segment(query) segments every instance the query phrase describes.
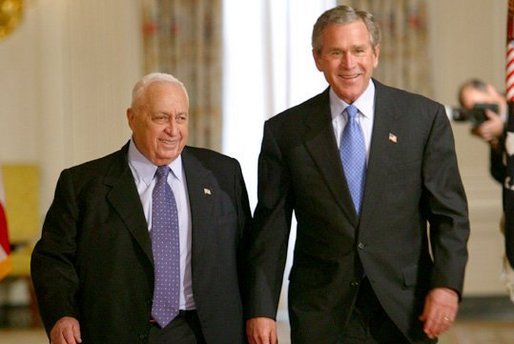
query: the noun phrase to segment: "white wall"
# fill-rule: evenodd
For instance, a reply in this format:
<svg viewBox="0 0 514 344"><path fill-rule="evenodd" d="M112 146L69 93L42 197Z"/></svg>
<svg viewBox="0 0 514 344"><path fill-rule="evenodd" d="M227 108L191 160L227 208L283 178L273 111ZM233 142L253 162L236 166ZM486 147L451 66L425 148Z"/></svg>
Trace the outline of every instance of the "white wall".
<svg viewBox="0 0 514 344"><path fill-rule="evenodd" d="M471 77L477 77L493 84L500 90L504 90L506 33L507 0L448 0L426 1L430 4L432 65L435 99L445 104L457 105L456 93L460 83ZM488 146L478 139L469 134L469 125L462 123L453 125L460 168L469 203L471 230L469 245L470 254L465 283L465 294L470 295L503 294L507 292L500 279L504 249L504 241L499 229L499 222L501 215L501 188L489 175Z"/></svg>
<svg viewBox="0 0 514 344"><path fill-rule="evenodd" d="M426 0L429 8L432 51L431 56L435 95L436 99L447 104L456 104L456 92L460 83L470 77L478 77L490 82L500 89L504 88L505 71L504 67L505 63L507 0L454 0L450 1L440 0Z"/></svg>
<svg viewBox="0 0 514 344"><path fill-rule="evenodd" d="M40 164L42 175L42 211L46 211L52 196L58 174L65 167L103 155L121 146L129 137L124 111L129 104L131 87L141 74L141 42L139 20L139 0L114 0L106 1L96 0L78 1L56 0L27 0L25 15L20 27L10 36L0 42L0 104L0 162L32 162Z"/></svg>

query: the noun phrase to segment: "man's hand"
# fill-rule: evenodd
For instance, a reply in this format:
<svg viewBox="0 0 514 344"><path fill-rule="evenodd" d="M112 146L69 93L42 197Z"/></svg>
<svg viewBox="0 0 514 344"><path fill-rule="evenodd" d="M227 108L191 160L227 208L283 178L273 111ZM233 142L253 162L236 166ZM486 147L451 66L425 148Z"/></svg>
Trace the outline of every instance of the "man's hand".
<svg viewBox="0 0 514 344"><path fill-rule="evenodd" d="M277 336L276 321L270 318L262 317L256 317L247 320L246 325L246 331L248 339L250 344L278 344Z"/></svg>
<svg viewBox="0 0 514 344"><path fill-rule="evenodd" d="M425 299L424 309L420 319L424 324L424 331L428 337L432 339L447 331L453 323L457 314L458 308L458 295L454 290L447 288L435 288L429 292Z"/></svg>
<svg viewBox="0 0 514 344"><path fill-rule="evenodd" d="M50 336L51 344L77 344L83 342L81 341L80 326L78 320L72 317L63 317L56 322L51 331Z"/></svg>
<svg viewBox="0 0 514 344"><path fill-rule="evenodd" d="M483 123L476 127L472 128L471 133L477 136L490 143L494 143L498 141L498 138L503 135L504 127L505 124L502 118L491 110L484 110L487 117L487 120L483 122Z"/></svg>

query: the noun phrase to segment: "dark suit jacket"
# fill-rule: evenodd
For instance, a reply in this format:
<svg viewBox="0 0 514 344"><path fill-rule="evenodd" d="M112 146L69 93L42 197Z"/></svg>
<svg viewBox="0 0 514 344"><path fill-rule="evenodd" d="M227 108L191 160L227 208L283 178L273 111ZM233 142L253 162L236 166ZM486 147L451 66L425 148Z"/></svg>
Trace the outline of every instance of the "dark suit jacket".
<svg viewBox="0 0 514 344"><path fill-rule="evenodd" d="M58 182L54 200L45 219L42 235L32 255L32 275L42 317L48 333L59 318L70 315L80 320L83 343L146 343L149 330L154 278L151 244L147 224L131 171L127 164L127 145L119 151L105 157L63 171ZM238 259L243 233L251 217L246 189L238 161L208 150L186 147L182 153L183 164L187 180L192 221L192 280L195 303L204 335L208 343L242 343L244 330L238 271Z"/></svg>
<svg viewBox="0 0 514 344"><path fill-rule="evenodd" d="M289 279L289 308L293 343L334 343L351 312L363 273L367 276L384 309L404 334L414 342L429 341L422 332L422 323L418 320L427 290L436 287L449 287L461 293L467 256L466 244L469 232L466 200L457 165L451 128L442 106L423 97L385 86L375 81L376 88L375 112L363 202L360 219L355 213L345 179L331 122L328 90L266 121L259 163L259 201L254 216L254 227L249 241L253 243L248 259L247 317L262 316L275 317L282 279L292 212L294 210L298 225L293 264ZM430 244L426 222L430 224L431 249L434 255L432 260L429 251Z"/></svg>
<svg viewBox="0 0 514 344"><path fill-rule="evenodd" d="M506 174L505 151L504 147L505 143L505 136L500 137L500 144L496 147L490 147L490 166L489 164L490 173L494 180L498 182L499 184L503 186L505 182Z"/></svg>

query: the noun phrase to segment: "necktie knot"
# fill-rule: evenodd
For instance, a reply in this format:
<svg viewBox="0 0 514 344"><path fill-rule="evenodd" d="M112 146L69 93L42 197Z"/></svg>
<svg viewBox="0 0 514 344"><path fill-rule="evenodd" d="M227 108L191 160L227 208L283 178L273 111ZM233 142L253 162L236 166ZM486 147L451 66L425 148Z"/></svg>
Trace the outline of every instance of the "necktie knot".
<svg viewBox="0 0 514 344"><path fill-rule="evenodd" d="M158 167L155 174L157 178L158 181L163 180L163 179L166 180L170 171L170 169L168 165L164 165L162 166L158 166Z"/></svg>
<svg viewBox="0 0 514 344"><path fill-rule="evenodd" d="M353 105L349 105L345 110L347 113L348 117L348 121L354 121L356 118L358 113L358 109Z"/></svg>

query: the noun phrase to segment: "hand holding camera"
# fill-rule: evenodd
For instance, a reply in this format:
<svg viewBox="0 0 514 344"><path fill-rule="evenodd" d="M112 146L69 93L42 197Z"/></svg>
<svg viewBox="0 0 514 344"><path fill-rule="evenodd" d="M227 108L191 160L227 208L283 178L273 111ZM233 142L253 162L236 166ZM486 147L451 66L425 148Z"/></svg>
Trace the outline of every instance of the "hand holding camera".
<svg viewBox="0 0 514 344"><path fill-rule="evenodd" d="M485 108L483 112L484 117L482 121L477 121L477 124L472 127L471 133L493 144L498 142L498 138L503 134L504 126L504 122L502 118L498 115L498 107L496 106L496 109L489 108ZM487 104L490 105L494 105L496 104Z"/></svg>
<svg viewBox="0 0 514 344"><path fill-rule="evenodd" d="M471 122L474 127L480 126L484 122L491 118L493 116L497 116L499 112L499 108L498 104L492 103L477 103L470 109L454 108L452 111L452 119L455 121L467 121Z"/></svg>
<svg viewBox="0 0 514 344"><path fill-rule="evenodd" d="M470 109L453 109L452 114L452 119L455 121L470 122L472 125L471 133L479 137L488 142L493 143L503 134L504 125L504 121L499 115L499 108L498 104L492 103L477 103Z"/></svg>

